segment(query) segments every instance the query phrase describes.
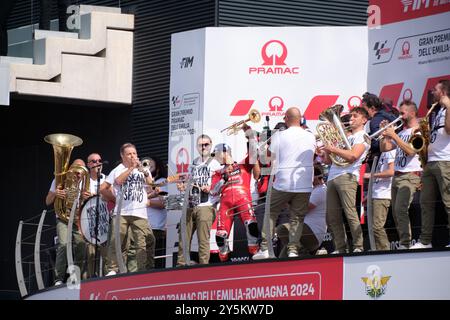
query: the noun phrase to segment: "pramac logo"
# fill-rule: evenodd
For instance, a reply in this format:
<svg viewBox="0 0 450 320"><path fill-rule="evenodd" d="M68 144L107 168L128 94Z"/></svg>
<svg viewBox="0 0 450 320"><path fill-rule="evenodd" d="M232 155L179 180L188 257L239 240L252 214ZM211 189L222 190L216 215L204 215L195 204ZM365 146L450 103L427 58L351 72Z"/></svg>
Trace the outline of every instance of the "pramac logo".
<svg viewBox="0 0 450 320"><path fill-rule="evenodd" d="M178 150L176 157L176 163L177 173L186 173L188 172L189 164L189 153L187 149L183 147Z"/></svg>
<svg viewBox="0 0 450 320"><path fill-rule="evenodd" d="M410 53L411 46L409 41L404 41L402 45L401 51L401 55L397 58L400 59L408 59L412 58L412 55Z"/></svg>
<svg viewBox="0 0 450 320"><path fill-rule="evenodd" d="M286 46L282 41L276 40L270 40L264 44L261 50L262 64L258 67L249 67L249 74L284 74L299 74L299 66L291 67L287 66L285 61L288 54L288 50Z"/></svg>
<svg viewBox="0 0 450 320"><path fill-rule="evenodd" d="M269 99L268 105L269 111L263 112L260 114L263 116L280 116L284 115L283 106L284 108L284 100L279 96L275 96Z"/></svg>

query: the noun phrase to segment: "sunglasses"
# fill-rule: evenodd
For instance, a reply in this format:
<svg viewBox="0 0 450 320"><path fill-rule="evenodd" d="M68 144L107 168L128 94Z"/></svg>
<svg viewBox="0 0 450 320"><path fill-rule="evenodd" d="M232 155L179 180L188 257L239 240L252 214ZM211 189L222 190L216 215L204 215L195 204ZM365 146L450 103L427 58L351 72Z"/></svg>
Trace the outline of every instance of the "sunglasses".
<svg viewBox="0 0 450 320"><path fill-rule="evenodd" d="M198 144L198 147L207 147L211 145L210 143L206 143L202 144Z"/></svg>
<svg viewBox="0 0 450 320"><path fill-rule="evenodd" d="M96 160L90 160L89 163L95 163L93 164L97 163L101 163L102 160L100 159Z"/></svg>

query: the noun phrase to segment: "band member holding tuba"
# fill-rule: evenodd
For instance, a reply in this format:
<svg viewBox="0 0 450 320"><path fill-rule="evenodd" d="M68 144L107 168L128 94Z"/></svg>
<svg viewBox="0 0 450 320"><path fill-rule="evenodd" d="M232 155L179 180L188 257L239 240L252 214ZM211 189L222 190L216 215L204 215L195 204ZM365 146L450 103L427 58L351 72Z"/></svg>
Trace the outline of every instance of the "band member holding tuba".
<svg viewBox="0 0 450 320"><path fill-rule="evenodd" d="M68 266L67 261L67 242L68 220L68 216L74 199L68 200L80 191L82 199L87 199L89 196L89 192L85 190L81 190L82 186L82 178L86 179L88 175L82 176L82 171L70 171L74 168L80 168L85 166L83 159L75 159L68 170L73 175L72 185L64 181L60 184L56 185L56 179L53 180L45 201L47 206L54 204L56 200L64 203L65 210L68 214L64 216L55 207L56 217L56 231L58 240L58 244L56 252L55 271L55 286L62 285L66 279L66 271ZM81 271L84 263L84 258L86 251L86 243L77 226L74 222L72 232L73 239L72 246L73 244L74 263ZM62 176L68 175L63 173Z"/></svg>
<svg viewBox="0 0 450 320"><path fill-rule="evenodd" d="M391 191L392 211L399 238L399 249L406 249L410 247L411 237L411 225L409 217L409 207L413 200L414 195L420 185L422 170L418 154L409 142L414 130L418 127L417 112L417 107L415 103L411 101L405 100L400 105L400 114L404 123L403 130L397 134L391 125L382 133L383 138L380 143L381 151L385 152L396 149L396 153L394 167L394 177L392 182Z"/></svg>
<svg viewBox="0 0 450 320"><path fill-rule="evenodd" d="M355 107L350 112L351 116L350 121L351 135L347 137L350 145L350 149L342 149L332 145L324 140L324 163L328 164L332 162L329 154L333 154L335 160L331 166L328 174L327 189L327 201L326 205L327 209L327 223L333 235L335 250L333 253L345 253L347 249L345 229L342 216L343 209L347 219L353 239L353 252L363 252L363 235L355 204L356 195L358 184L361 165L367 154L370 147L365 138L365 134L364 127L369 117L365 108L361 107ZM348 164L342 165L344 161Z"/></svg>
<svg viewBox="0 0 450 320"><path fill-rule="evenodd" d="M193 160L193 164L191 168L191 177L193 181L193 186L190 197L190 201L186 219L186 238L188 242L188 248L190 248L193 234L197 230L199 257L199 264L208 264L210 259L210 230L215 217L215 213L210 196L211 180L214 171L220 169L220 165L216 160L211 157L212 140L207 134L201 134L196 140L199 156ZM183 254L183 246L181 233L179 235L179 243L177 261L177 266L184 266L186 263ZM178 183L177 188L181 191L185 191L185 183ZM178 229L181 232L181 228Z"/></svg>
<svg viewBox="0 0 450 320"><path fill-rule="evenodd" d="M149 266L149 261L153 262L154 252L147 252L146 249L149 239L155 240L147 221L147 196L146 185L151 184L153 181L151 173L143 169L137 154L136 147L130 143L125 143L120 149L122 163L112 170L101 186L100 193L106 197L110 196L110 188L114 187L114 193L118 198L121 194L122 199L116 199L116 206L114 209L114 216L120 209L120 238L122 246L122 254L126 257L128 249L125 239L129 231L135 243L136 251L136 255L137 271L142 271L149 267L153 267L152 262ZM118 263L116 254L115 239L116 235L112 232L109 249L108 270L107 276L114 275L118 272ZM113 218L111 228L114 230L115 219ZM121 207L118 206L122 202Z"/></svg>
<svg viewBox="0 0 450 320"><path fill-rule="evenodd" d="M439 103L439 108L435 107L436 113L431 113L430 128L430 137L427 154L428 158L424 168L422 179L423 188L422 188L420 201L422 218L421 223L422 223L420 241L410 248L414 249L427 248L433 247L431 243L435 216L435 207L438 193L440 194L447 213L450 228L450 116L448 111L450 107L450 80L440 80L435 86L433 92L435 103Z"/></svg>
<svg viewBox="0 0 450 320"><path fill-rule="evenodd" d="M284 118L285 123L289 129L278 132L272 136L270 148L272 159L272 172L275 176L274 184L271 191L270 204L270 215L268 219L264 219L261 247L258 253L253 256L254 260L266 259L269 258L268 244L268 239L272 237L276 223L281 211L290 202L289 213L290 211L289 226L289 242L287 246L288 257L297 257L300 249L300 240L302 236L304 219L307 212L311 193L313 189L313 164L314 152L316 148L316 140L314 135L300 127L301 115L300 110L296 107L291 107L286 112ZM265 233L269 227L270 234Z"/></svg>

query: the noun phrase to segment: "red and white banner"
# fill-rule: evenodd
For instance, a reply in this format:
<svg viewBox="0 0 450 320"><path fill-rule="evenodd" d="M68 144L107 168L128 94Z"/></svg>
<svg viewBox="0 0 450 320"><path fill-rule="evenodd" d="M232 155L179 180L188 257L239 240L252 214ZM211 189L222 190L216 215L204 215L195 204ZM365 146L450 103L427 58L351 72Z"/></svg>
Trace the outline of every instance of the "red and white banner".
<svg viewBox="0 0 450 320"><path fill-rule="evenodd" d="M370 0L370 5L376 5L380 9L381 17L381 24L384 25L429 16L450 11L450 1L446 0Z"/></svg>
<svg viewBox="0 0 450 320"><path fill-rule="evenodd" d="M174 270L166 272L159 272L88 282L81 284L80 299L85 300L196 300L335 300L342 300L343 285L343 257L336 258L289 261L216 266L208 266L201 268Z"/></svg>
<svg viewBox="0 0 450 320"><path fill-rule="evenodd" d="M378 5L380 9L381 24L379 28L369 29L369 67L368 90L384 98L390 98L396 106L404 99L412 99L419 106L419 116L425 116L427 108L428 93L440 79L450 79L450 1L396 0L388 1L372 0L370 5Z"/></svg>

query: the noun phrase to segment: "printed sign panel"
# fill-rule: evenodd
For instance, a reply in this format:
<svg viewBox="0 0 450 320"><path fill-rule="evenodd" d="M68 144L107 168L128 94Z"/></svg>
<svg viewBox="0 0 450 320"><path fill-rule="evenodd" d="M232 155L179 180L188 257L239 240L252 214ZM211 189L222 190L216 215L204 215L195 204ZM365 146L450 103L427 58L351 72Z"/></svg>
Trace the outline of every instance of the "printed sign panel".
<svg viewBox="0 0 450 320"><path fill-rule="evenodd" d="M81 299L120 300L124 299L139 300L274 300L282 299L287 300L342 300L342 292L343 258L330 258L328 259L315 259L299 261L273 262L220 266L209 266L205 268L194 268L186 270L175 270L167 272L158 272L92 282L82 283L81 288Z"/></svg>
<svg viewBox="0 0 450 320"><path fill-rule="evenodd" d="M370 92L392 100L395 106L403 100L411 99L418 105L420 118L427 113L427 106L432 103L428 100L429 92L440 79L450 79L450 1L404 1L400 0L386 1L378 1L372 0L371 4L379 5L381 16L381 28L369 30L369 69L368 88Z"/></svg>
<svg viewBox="0 0 450 320"><path fill-rule="evenodd" d="M431 252L425 253L417 252L354 257L344 257L344 300L368 300L377 299L384 300L407 299L450 299L450 274L447 272L450 267L450 251L445 251L441 252Z"/></svg>

